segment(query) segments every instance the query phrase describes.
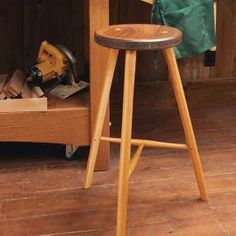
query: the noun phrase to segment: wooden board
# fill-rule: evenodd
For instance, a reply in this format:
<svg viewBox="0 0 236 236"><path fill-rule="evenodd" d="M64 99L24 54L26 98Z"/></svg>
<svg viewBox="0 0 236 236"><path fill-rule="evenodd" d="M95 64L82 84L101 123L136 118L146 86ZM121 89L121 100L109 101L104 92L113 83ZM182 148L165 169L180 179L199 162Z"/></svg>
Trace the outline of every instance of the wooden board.
<svg viewBox="0 0 236 236"><path fill-rule="evenodd" d="M95 43L94 38L94 33L96 29L101 28L109 24L109 0L90 0L89 5L89 9L90 31L90 77L91 85L90 89L91 95L91 115L92 115L91 119L92 129L95 122L98 106L98 102L101 94L101 90L103 85L105 67L107 63L108 49L103 48ZM100 145L96 170L103 170L107 169L108 159L110 152L109 145L104 143ZM106 116L103 134L103 136L109 136L110 132L109 121L109 110Z"/></svg>
<svg viewBox="0 0 236 236"><path fill-rule="evenodd" d="M48 104L48 111L44 112L22 112L0 113L1 124L0 125L0 141L17 142L34 142L51 143L72 144L80 146L87 146L90 142L90 118L89 97L85 94L69 98L67 101L60 99L50 98ZM15 105L13 109L15 110Z"/></svg>
<svg viewBox="0 0 236 236"><path fill-rule="evenodd" d="M11 113L0 113L1 120L0 129L0 141L17 142L35 142L50 143L69 144L73 144L79 146L85 146L89 145L90 136L89 119L89 112L86 110L82 111L75 108L70 109L50 110L47 112L23 112Z"/></svg>
<svg viewBox="0 0 236 236"><path fill-rule="evenodd" d="M9 112L13 113L17 112L34 111L39 111L43 112L47 111L47 98L26 98L24 99L10 99L0 100L0 113L5 112Z"/></svg>

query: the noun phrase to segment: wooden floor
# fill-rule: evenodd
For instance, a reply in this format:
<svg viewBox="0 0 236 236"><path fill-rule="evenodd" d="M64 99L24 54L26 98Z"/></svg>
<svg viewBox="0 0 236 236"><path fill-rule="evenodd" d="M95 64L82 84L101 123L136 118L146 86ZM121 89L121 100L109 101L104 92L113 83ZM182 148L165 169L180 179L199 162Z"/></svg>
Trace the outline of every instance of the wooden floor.
<svg viewBox="0 0 236 236"><path fill-rule="evenodd" d="M192 108L191 112L198 142L210 196L210 203L200 202L198 191L188 155L185 151L150 149L145 150L138 166L130 180L128 219L128 236L230 236L236 235L236 104L226 106L209 106ZM118 146L112 146L112 158L109 171L96 173L94 177L94 183L91 189L83 190L84 170L87 158L83 157L78 161L68 162L59 158L60 147L47 145L1 144L0 171L0 236L54 235L107 236L115 236L116 213ZM164 141L184 141L177 110L156 110L147 114L142 113L135 116L134 137L157 139ZM118 134L119 121L114 113L113 126L113 133Z"/></svg>

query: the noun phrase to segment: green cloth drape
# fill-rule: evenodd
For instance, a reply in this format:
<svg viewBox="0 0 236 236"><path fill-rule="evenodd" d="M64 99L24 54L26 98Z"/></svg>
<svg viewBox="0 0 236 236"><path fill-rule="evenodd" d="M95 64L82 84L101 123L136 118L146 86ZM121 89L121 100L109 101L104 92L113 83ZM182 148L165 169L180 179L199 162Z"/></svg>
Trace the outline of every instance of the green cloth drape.
<svg viewBox="0 0 236 236"><path fill-rule="evenodd" d="M159 24L168 25L180 29L183 33L183 41L181 45L177 46L175 50L177 59L178 58L195 55L206 51L212 47L216 45L216 39L214 25L214 4L213 0L156 0L152 10L152 18L153 22Z"/></svg>

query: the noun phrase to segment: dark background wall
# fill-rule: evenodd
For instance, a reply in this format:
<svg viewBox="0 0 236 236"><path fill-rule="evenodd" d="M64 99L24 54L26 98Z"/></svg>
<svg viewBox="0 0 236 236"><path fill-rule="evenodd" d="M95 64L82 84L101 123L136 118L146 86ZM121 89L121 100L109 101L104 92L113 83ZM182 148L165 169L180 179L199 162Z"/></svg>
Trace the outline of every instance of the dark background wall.
<svg viewBox="0 0 236 236"><path fill-rule="evenodd" d="M83 1L71 0L38 0L34 1L28 0L1 0L0 3L0 67L0 73L6 73L20 66L26 66L32 64L36 59L40 44L43 40L47 40L52 43L57 44L62 44L70 48L76 56L80 62L80 73L84 73L84 40L83 36L85 35L83 26L84 20Z"/></svg>
<svg viewBox="0 0 236 236"><path fill-rule="evenodd" d="M50 42L63 44L71 49L79 60L79 68L80 74L86 74L88 71L88 56L86 25L88 25L86 11L84 6L86 1L78 0L0 0L0 73L6 73L20 66L27 66L35 61L41 41L46 39ZM222 79L231 79L236 77L236 0L224 0L219 1L218 14L218 44L217 63L215 68L204 67L202 55L182 60L179 63L182 76L185 81L192 81ZM129 22L150 22L150 6L138 0L111 0L111 22L114 23L118 22L122 23ZM153 66L153 53L139 53L137 75L139 81L144 82L148 82L153 81L157 78L157 74ZM167 71L162 59L158 60L160 64L158 73L158 77L162 79L167 78Z"/></svg>

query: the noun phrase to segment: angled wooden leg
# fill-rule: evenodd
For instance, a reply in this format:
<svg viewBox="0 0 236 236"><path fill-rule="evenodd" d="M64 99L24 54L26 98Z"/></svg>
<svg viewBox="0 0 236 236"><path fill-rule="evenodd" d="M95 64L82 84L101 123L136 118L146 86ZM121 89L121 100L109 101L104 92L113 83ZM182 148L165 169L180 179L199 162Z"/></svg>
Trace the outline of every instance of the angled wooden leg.
<svg viewBox="0 0 236 236"><path fill-rule="evenodd" d="M90 187L92 182L92 178L95 166L97 154L98 153L99 145L103 127L105 116L109 99L110 92L113 78L116 64L119 51L114 49L110 49L108 60L107 68L106 69L105 78L100 101L96 121L94 128L94 131L91 143L89 158L88 160L86 174L85 188L89 188Z"/></svg>
<svg viewBox="0 0 236 236"><path fill-rule="evenodd" d="M170 74L170 78L175 95L179 110L184 130L188 147L191 157L195 173L198 183L201 199L205 201L208 201L208 195L201 163L197 146L192 125L188 108L183 88L180 75L177 64L174 51L173 48L169 48L164 50L164 52L168 67Z"/></svg>
<svg viewBox="0 0 236 236"><path fill-rule="evenodd" d="M128 187L129 167L131 151L131 142L132 128L133 106L134 88L135 80L136 58L136 51L126 51L125 74L124 83L123 106L122 124L121 139L120 154L119 177L118 201L117 220L117 236L125 236L126 234L127 207L128 193Z"/></svg>

